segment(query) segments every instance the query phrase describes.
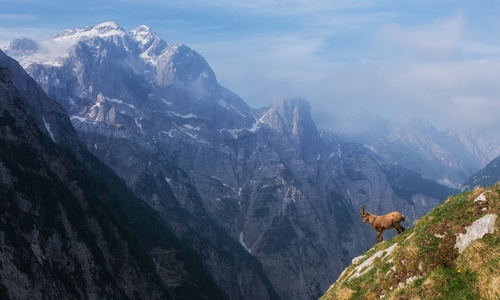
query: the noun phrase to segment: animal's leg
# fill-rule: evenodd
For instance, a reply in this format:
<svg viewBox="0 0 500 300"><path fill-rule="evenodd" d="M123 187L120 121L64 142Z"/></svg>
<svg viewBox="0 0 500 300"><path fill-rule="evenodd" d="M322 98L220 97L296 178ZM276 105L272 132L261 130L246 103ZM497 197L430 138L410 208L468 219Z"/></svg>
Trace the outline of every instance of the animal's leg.
<svg viewBox="0 0 500 300"><path fill-rule="evenodd" d="M394 223L393 226L397 231L399 235L400 234L405 231L405 228L398 223Z"/></svg>

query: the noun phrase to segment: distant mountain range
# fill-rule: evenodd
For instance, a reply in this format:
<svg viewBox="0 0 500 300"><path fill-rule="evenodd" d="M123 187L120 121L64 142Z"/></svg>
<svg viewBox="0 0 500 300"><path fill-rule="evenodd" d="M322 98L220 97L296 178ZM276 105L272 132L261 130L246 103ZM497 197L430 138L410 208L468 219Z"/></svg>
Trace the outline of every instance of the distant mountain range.
<svg viewBox="0 0 500 300"><path fill-rule="evenodd" d="M237 95L218 84L215 74L202 56L183 44L168 44L149 28L144 25L126 33L117 23L108 22L99 25L63 31L50 40L36 41L23 38L15 40L4 51L18 61L48 95L64 109L71 122L57 127L50 113L54 104L37 105L32 114L37 116L38 127L57 143L83 143L88 150L123 179L135 196L149 205L180 240L195 250L210 275L229 299L311 299L321 296L353 257L370 247L374 241L372 230L360 222L358 211L364 205L376 214L396 210L402 211L410 224L457 191L461 183L498 154L495 144L482 135L474 136L440 131L423 119L402 125L364 116L360 119L364 129L354 133L328 132L317 129L310 113L310 103L301 99L289 99L275 106L256 109L250 107ZM76 129L79 140L61 137L58 127Z"/></svg>
<svg viewBox="0 0 500 300"><path fill-rule="evenodd" d="M456 189L460 188L464 181L500 154L500 148L497 142L480 133L464 132L440 131L427 120L421 117L402 121L386 121L373 116L366 112L362 111L350 117L351 124L346 127L356 128L345 133L348 138L361 143L372 150L388 163L394 163L418 172L424 176Z"/></svg>
<svg viewBox="0 0 500 300"><path fill-rule="evenodd" d="M485 166L485 167L476 173L463 183L462 190L469 190L473 189L477 187L487 187L492 186L499 183L500 179L500 155Z"/></svg>

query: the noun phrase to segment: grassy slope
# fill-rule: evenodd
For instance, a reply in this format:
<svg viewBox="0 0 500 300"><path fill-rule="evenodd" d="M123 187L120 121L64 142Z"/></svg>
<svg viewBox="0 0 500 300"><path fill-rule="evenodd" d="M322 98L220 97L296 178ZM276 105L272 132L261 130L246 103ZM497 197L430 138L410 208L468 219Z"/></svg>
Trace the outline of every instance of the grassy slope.
<svg viewBox="0 0 500 300"><path fill-rule="evenodd" d="M451 197L443 204L434 208L431 212L416 222L414 227L392 239L376 245L362 256L353 260L353 264L346 269L321 299L475 299L500 299L500 218L496 219L494 233L485 235L482 239L474 240L461 254L455 247L457 236L476 220L488 214L500 215L500 184L487 188L480 188ZM473 200L484 192L488 202L474 202ZM371 258L374 263L363 263Z"/></svg>

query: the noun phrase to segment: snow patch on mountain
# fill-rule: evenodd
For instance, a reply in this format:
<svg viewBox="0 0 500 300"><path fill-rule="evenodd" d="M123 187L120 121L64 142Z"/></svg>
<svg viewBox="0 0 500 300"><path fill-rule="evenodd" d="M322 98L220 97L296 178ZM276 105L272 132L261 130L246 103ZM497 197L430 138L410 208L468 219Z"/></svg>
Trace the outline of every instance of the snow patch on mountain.
<svg viewBox="0 0 500 300"><path fill-rule="evenodd" d="M118 99L110 98L104 98L108 101L120 104L123 104L133 109L137 109L136 108L134 105L130 104Z"/></svg>
<svg viewBox="0 0 500 300"><path fill-rule="evenodd" d="M166 112L171 115L186 119L194 118L198 118L198 116L191 113L184 115L182 115L178 113L171 111Z"/></svg>
<svg viewBox="0 0 500 300"><path fill-rule="evenodd" d="M178 131L175 129L173 129L169 131L165 131L161 130L160 132L170 137L171 138L173 138L174 137L173 132L174 132Z"/></svg>
<svg viewBox="0 0 500 300"><path fill-rule="evenodd" d="M18 50L14 49L15 44L11 43L7 49L4 49L6 53L16 58L24 68L31 64L36 63L58 67L62 67L64 59L68 57L69 49L81 41L87 40L95 37L99 37L104 39L117 38L122 40L127 34L116 22L105 22L94 26L81 27L74 29L65 30L57 34L51 39L40 41L32 41L32 43L25 43L29 49L25 56ZM121 42L122 46L129 50L127 43Z"/></svg>
<svg viewBox="0 0 500 300"><path fill-rule="evenodd" d="M251 254L251 249L247 247L244 241L244 234L242 230L239 235L239 241L242 246Z"/></svg>
<svg viewBox="0 0 500 300"><path fill-rule="evenodd" d="M146 45L151 42L154 38L154 34L151 29L147 26L146 25L142 25L130 31L131 35L134 39L142 45Z"/></svg>
<svg viewBox="0 0 500 300"><path fill-rule="evenodd" d="M105 22L94 26L90 26L67 30L63 31L55 36L54 40L62 44L75 44L81 40L90 38L98 36L103 38L113 36L125 36L126 32L117 24L114 22Z"/></svg>
<svg viewBox="0 0 500 300"><path fill-rule="evenodd" d="M143 132L142 124L141 124L139 119L138 118L134 118L135 123L139 128L142 134L145 135L144 130Z"/></svg>
<svg viewBox="0 0 500 300"><path fill-rule="evenodd" d="M185 134L195 140L198 140L198 135L196 134L191 133L190 131L193 130L199 131L199 127L197 128L192 126L188 124L183 124L185 125L180 126L173 122L172 123L173 125L177 127L177 129Z"/></svg>
<svg viewBox="0 0 500 300"><path fill-rule="evenodd" d="M169 106L170 106L174 103L171 101L167 101L166 99L162 98L162 100L161 98L162 102Z"/></svg>
<svg viewBox="0 0 500 300"><path fill-rule="evenodd" d="M75 115L71 115L70 118L72 120L76 119L77 120L81 122L86 122L89 120L86 118Z"/></svg>
<svg viewBox="0 0 500 300"><path fill-rule="evenodd" d="M441 184L455 189L460 189L460 186L456 184L448 178L445 177L437 181Z"/></svg>
<svg viewBox="0 0 500 300"><path fill-rule="evenodd" d="M50 125L46 120L44 116L42 118L44 125L50 136L53 142L55 142L54 134L52 133Z"/></svg>

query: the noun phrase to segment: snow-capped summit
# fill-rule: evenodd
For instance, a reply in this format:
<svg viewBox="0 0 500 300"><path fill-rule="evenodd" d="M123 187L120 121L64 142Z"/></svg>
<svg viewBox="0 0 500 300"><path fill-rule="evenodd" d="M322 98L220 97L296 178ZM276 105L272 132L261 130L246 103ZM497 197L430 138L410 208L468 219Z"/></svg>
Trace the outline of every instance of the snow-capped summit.
<svg viewBox="0 0 500 300"><path fill-rule="evenodd" d="M65 30L59 33L54 36L54 40L62 43L66 42L70 42L75 43L83 39L89 38L97 36L102 37L115 36L125 36L126 32L115 22L106 22L93 26L89 26L78 28L73 29Z"/></svg>
<svg viewBox="0 0 500 300"><path fill-rule="evenodd" d="M90 26L67 30L64 31L56 35L53 40L57 44L62 48L68 49L73 46L81 42L91 41L96 38L100 38L106 41L108 41L128 51L132 49L131 40L124 29L114 22L106 22L94 26Z"/></svg>
<svg viewBox="0 0 500 300"><path fill-rule="evenodd" d="M65 30L57 34L52 38L39 41L35 41L25 38L15 40L10 44L8 48L4 49L5 53L19 61L24 68L33 63L60 66L63 58L68 56L69 49L82 41L86 41L93 38L98 37L112 42L125 48L129 48L130 39L124 29L114 22L106 22L97 25Z"/></svg>
<svg viewBox="0 0 500 300"><path fill-rule="evenodd" d="M160 37L146 25L142 25L130 31L130 33L131 37L142 45L146 47L148 47L152 42Z"/></svg>
<svg viewBox="0 0 500 300"><path fill-rule="evenodd" d="M142 25L134 29L129 32L129 36L138 43L138 46L141 51L141 58L147 62L154 65L157 60L159 55L167 48L168 44L157 34L153 31L146 25Z"/></svg>

